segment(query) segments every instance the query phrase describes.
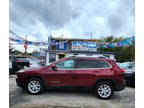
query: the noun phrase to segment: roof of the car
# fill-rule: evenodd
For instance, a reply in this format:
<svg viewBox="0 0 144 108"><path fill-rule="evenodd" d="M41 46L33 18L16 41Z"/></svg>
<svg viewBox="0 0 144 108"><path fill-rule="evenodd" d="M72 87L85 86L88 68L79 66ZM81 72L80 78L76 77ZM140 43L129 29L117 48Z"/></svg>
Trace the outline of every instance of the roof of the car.
<svg viewBox="0 0 144 108"><path fill-rule="evenodd" d="M88 56L71 56L69 57L65 57L65 59L68 58L76 58L87 59L91 59L104 60L112 60L112 59L104 57L96 57L90 56L92 57Z"/></svg>

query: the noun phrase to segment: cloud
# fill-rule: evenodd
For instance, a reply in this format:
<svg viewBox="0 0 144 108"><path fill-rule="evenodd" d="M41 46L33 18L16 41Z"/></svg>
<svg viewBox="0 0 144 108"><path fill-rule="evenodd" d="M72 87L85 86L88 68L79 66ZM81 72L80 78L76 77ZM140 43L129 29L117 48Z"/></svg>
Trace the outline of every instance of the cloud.
<svg viewBox="0 0 144 108"><path fill-rule="evenodd" d="M14 22L20 26L28 27L26 26L31 25L36 25L37 21L41 21L48 27L52 27L57 28L62 27L68 22L72 19L77 17L78 16L77 11L73 10L71 5L69 1L67 0L36 0L38 1L32 0L13 0L15 1L10 1L10 20L14 21ZM27 22L28 23L23 23L23 22Z"/></svg>
<svg viewBox="0 0 144 108"><path fill-rule="evenodd" d="M129 23L129 24L133 22L129 22L130 17L131 18L134 17L134 0L125 0L122 2L118 2L117 0L117 4L119 4L115 10L110 14L109 15L107 20L108 22L107 21L107 26L110 27L111 31L115 31L120 30L123 26L127 27L126 25Z"/></svg>
<svg viewBox="0 0 144 108"><path fill-rule="evenodd" d="M135 34L134 29L134 25L135 13L134 0L90 0L92 1L86 0L10 0L10 29L19 34L23 36L27 34L32 39L40 41L47 41L47 37L51 34L51 35L59 37L60 33L61 34L65 35L63 37L72 38L70 37L77 38L90 38L90 32L93 32L93 38L98 38L101 36L107 36L111 35L118 36L131 36Z"/></svg>

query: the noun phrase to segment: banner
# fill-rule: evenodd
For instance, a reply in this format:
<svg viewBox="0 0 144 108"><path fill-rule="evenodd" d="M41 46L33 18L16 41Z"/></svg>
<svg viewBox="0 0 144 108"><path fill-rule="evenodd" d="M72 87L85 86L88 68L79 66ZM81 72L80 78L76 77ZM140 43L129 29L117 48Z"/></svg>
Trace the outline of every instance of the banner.
<svg viewBox="0 0 144 108"><path fill-rule="evenodd" d="M97 49L96 45L97 45L95 41L72 41L72 43L71 50L75 50L88 51L97 51Z"/></svg>

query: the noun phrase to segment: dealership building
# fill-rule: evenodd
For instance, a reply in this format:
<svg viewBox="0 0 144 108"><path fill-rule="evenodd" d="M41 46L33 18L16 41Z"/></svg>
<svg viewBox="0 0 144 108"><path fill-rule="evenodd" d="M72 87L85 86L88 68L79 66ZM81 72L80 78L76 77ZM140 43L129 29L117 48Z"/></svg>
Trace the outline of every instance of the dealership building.
<svg viewBox="0 0 144 108"><path fill-rule="evenodd" d="M70 38L72 39L66 38L51 38L51 40L49 41L53 42L60 43L55 45L50 45L48 49L45 53L46 53L46 65L50 63L55 61L64 57L73 56L90 56L101 57L99 56L103 57L107 57L113 59L115 59L115 54L117 53L109 52L97 52L97 40L91 39L84 39Z"/></svg>

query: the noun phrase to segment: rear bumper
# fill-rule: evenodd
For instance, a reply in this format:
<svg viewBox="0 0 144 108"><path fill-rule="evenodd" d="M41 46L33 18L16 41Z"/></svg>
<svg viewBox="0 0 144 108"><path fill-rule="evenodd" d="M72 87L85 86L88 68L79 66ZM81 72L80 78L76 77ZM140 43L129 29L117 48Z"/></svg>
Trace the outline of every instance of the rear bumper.
<svg viewBox="0 0 144 108"><path fill-rule="evenodd" d="M120 91L124 89L126 85L125 82L125 80L122 81L124 82L120 85L116 85L115 87L115 91Z"/></svg>

